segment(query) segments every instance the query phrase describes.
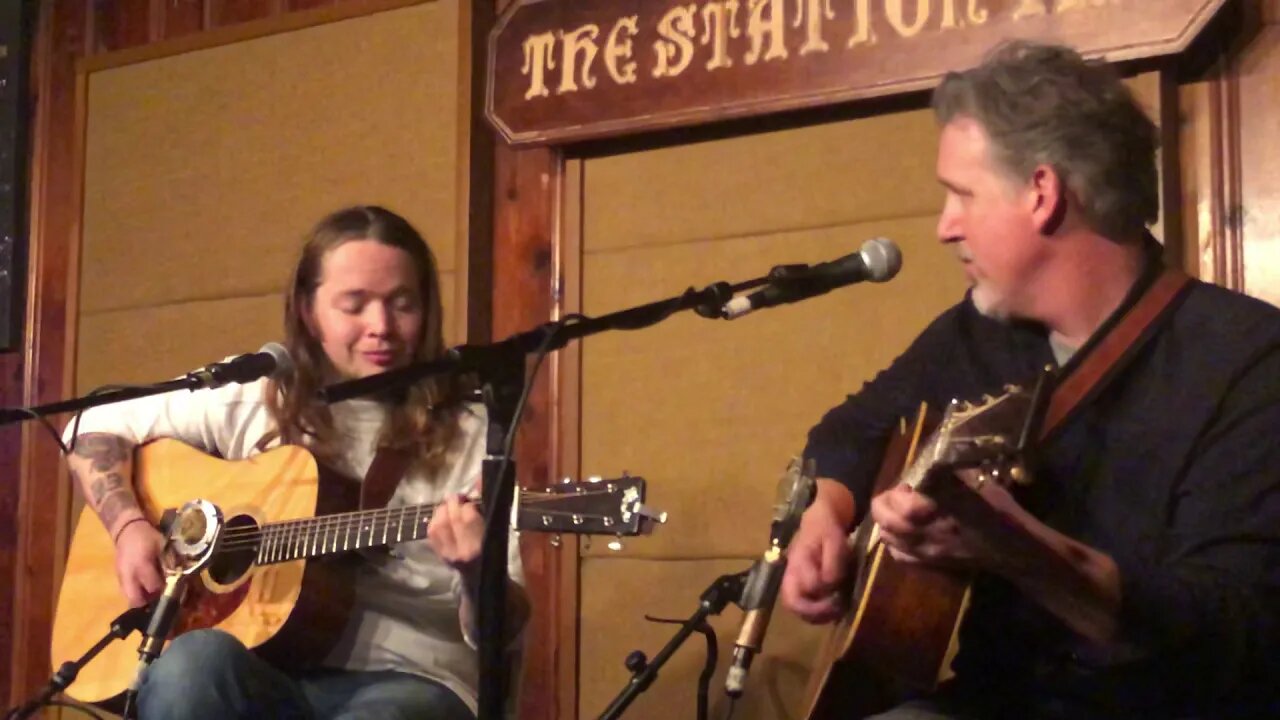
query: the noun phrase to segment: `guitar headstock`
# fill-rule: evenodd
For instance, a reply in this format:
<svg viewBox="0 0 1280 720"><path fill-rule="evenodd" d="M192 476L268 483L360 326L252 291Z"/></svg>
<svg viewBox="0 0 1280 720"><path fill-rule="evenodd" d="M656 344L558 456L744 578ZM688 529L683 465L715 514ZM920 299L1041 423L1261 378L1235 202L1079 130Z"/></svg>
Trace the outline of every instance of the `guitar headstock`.
<svg viewBox="0 0 1280 720"><path fill-rule="evenodd" d="M1016 385L1005 385L1005 392L997 396L985 395L981 400L969 402L953 401L947 408L923 460L918 481L925 482L927 473L950 472L977 469L990 478L1021 483L1029 482L1029 477L1022 464L1026 430L1033 422L1037 404L1035 395Z"/></svg>
<svg viewBox="0 0 1280 720"><path fill-rule="evenodd" d="M517 528L523 530L569 534L632 536L650 533L655 524L666 522L667 514L645 506L645 478L625 475L617 478L591 478L586 482L564 482L539 491L522 491L517 512Z"/></svg>

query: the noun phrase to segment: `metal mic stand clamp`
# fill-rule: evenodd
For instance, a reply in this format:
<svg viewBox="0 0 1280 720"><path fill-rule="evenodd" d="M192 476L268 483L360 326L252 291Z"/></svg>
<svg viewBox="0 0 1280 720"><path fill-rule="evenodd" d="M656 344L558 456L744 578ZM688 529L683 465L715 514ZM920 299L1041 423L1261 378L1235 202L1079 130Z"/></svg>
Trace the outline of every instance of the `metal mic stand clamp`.
<svg viewBox="0 0 1280 720"><path fill-rule="evenodd" d="M626 660L627 668L632 671L631 679L598 720L616 720L637 697L650 686L664 664L693 632L700 632L708 637L708 653L705 667L699 678L698 699L698 719L705 720L707 713L707 689L717 661L717 653L714 632L706 621L709 616L718 615L730 603L735 603L740 600L750 569L734 574L724 575L718 578L705 590L700 599L698 609L685 621L645 618L661 622L681 623L681 627L651 661L647 661L643 653L639 651L633 651Z"/></svg>

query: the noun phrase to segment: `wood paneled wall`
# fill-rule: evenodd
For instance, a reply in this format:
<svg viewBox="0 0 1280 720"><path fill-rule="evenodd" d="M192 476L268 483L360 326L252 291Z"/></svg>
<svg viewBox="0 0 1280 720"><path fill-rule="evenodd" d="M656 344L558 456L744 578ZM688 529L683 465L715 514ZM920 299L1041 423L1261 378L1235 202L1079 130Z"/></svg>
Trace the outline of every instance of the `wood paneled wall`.
<svg viewBox="0 0 1280 720"><path fill-rule="evenodd" d="M1280 127L1275 118L1280 109L1280 0L1257 0L1243 3L1244 29L1239 35L1216 39L1217 53L1204 75L1182 83L1176 93L1183 125L1176 141L1181 152L1181 213L1186 230L1185 265L1201 278L1280 305Z"/></svg>

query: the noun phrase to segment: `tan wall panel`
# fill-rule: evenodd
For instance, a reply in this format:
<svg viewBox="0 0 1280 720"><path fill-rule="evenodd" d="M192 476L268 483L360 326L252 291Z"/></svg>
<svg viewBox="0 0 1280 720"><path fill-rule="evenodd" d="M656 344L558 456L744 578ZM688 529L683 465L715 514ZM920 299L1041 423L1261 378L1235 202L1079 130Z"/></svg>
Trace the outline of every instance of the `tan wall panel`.
<svg viewBox="0 0 1280 720"><path fill-rule="evenodd" d="M934 181L935 126L931 111L923 110L878 117L593 160L587 164L585 176L584 241L587 253L609 248L710 239L829 226L869 220L916 216L937 211L941 195Z"/></svg>
<svg viewBox="0 0 1280 720"><path fill-rule="evenodd" d="M233 354L256 351L265 342L282 339L283 298L278 292L267 295L182 303L85 315L81 319L78 341L81 350L77 376L77 390L83 393L105 384L142 383L161 381ZM445 306L446 337L455 340L459 334L451 312L454 278L452 273L442 275L441 282Z"/></svg>
<svg viewBox="0 0 1280 720"><path fill-rule="evenodd" d="M1280 126L1275 117L1280 104L1280 2L1271 2L1270 24L1260 31L1240 60L1239 96L1243 105L1240 118L1242 219L1244 280L1244 290L1254 296L1280 306L1280 171L1275 163L1280 156Z"/></svg>
<svg viewBox="0 0 1280 720"><path fill-rule="evenodd" d="M631 677L622 662L630 651L640 649L652 658L677 630L677 626L647 622L642 615L686 619L696 610L700 594L719 576L747 569L749 560L667 561L591 558L582 561L582 617L607 619L594 627L599 631L583 632L580 653L580 718L598 717ZM809 626L781 610L773 616L762 655L752 663L746 693L735 709L734 720L780 720L797 717L810 664L828 629ZM696 715L696 680L706 658L706 643L701 635L694 635L669 659L652 687L627 710L626 718L690 718ZM726 699L723 689L724 675L743 612L731 604L722 615L710 619L719 639L719 669L710 686L710 718L724 717Z"/></svg>
<svg viewBox="0 0 1280 720"><path fill-rule="evenodd" d="M351 203L379 203L404 214L428 236L444 269L455 268L458 190L458 2L439 1L97 72L89 77L81 310L91 312L191 300L267 294L281 285L303 233L325 213ZM143 268L148 281L133 282Z"/></svg>
<svg viewBox="0 0 1280 720"><path fill-rule="evenodd" d="M782 262L814 262L848 253L857 246L849 240L881 234L893 237L904 251L904 269L893 282L847 288L802 303L771 309L731 322L707 320L687 312L642 332L604 334L586 340L583 347L582 471L606 475L625 470L648 477L651 501L671 514L670 522L653 536L628 544L625 553L648 557L705 557L748 556L763 549L774 488L788 458L802 450L807 430L824 412L899 354L937 312L961 296L965 279L951 257L934 239L934 218L926 217L714 242L640 248L589 255L584 263L584 307L591 316L656 299L721 278L746 279Z"/></svg>
<svg viewBox="0 0 1280 720"><path fill-rule="evenodd" d="M102 313L82 317L78 339L81 350L77 376L77 387L82 393L106 384L125 384L157 382L232 354L255 351L265 342L280 338L281 299L277 294L261 296L196 302Z"/></svg>

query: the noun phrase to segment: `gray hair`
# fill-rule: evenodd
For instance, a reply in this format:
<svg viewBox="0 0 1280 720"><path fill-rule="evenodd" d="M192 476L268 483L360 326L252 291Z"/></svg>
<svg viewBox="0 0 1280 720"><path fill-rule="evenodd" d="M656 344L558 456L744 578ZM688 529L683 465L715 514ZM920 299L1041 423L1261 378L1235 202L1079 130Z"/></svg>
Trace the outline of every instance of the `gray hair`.
<svg viewBox="0 0 1280 720"><path fill-rule="evenodd" d="M949 73L934 93L932 104L938 121L944 125L960 115L978 121L992 141L994 160L1015 181L1027 181L1037 165L1051 165L1078 201L1083 215L1094 230L1116 241L1136 237L1158 217L1159 206L1156 152L1160 140L1157 128L1116 73L1106 64L1085 61L1076 51L1066 47L1013 40L994 49L981 64L967 71Z"/></svg>

